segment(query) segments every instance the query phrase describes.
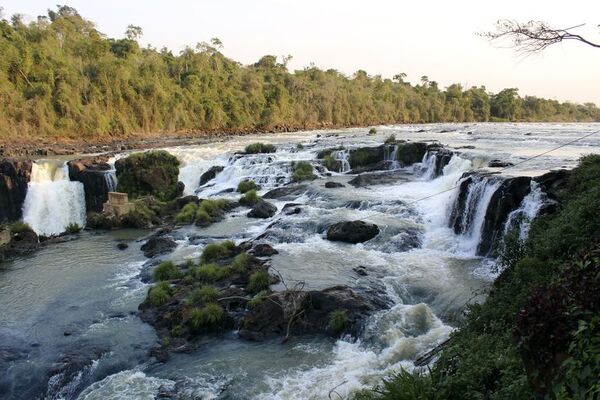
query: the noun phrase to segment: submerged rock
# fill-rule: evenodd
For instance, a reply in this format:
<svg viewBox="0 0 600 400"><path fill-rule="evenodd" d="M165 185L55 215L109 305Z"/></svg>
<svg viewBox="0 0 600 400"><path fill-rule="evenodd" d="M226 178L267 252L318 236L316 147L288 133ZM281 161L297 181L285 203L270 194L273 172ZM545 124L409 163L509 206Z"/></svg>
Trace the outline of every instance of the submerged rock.
<svg viewBox="0 0 600 400"><path fill-rule="evenodd" d="M263 218L263 219L272 217L277 211L277 207L271 203L261 199L257 203L253 205L251 211L246 215L251 218Z"/></svg>
<svg viewBox="0 0 600 400"><path fill-rule="evenodd" d="M308 185L304 184L297 185L291 185L278 188L269 191L261 197L268 199L294 199L302 194L308 189Z"/></svg>
<svg viewBox="0 0 600 400"><path fill-rule="evenodd" d="M257 244L252 248L251 253L258 257L268 257L273 255L278 254L278 251L268 244Z"/></svg>
<svg viewBox="0 0 600 400"><path fill-rule="evenodd" d="M337 188L346 187L342 183L329 181L325 183L325 188Z"/></svg>
<svg viewBox="0 0 600 400"><path fill-rule="evenodd" d="M358 220L356 221L347 221L339 222L329 227L327 231L327 239L331 241L340 241L354 244L367 241L378 235L380 231L377 225L368 223L363 221Z"/></svg>
<svg viewBox="0 0 600 400"><path fill-rule="evenodd" d="M488 162L488 167L495 168L503 168L514 165L513 163L505 161L495 159Z"/></svg>
<svg viewBox="0 0 600 400"><path fill-rule="evenodd" d="M152 236L143 246L142 244L141 249L146 257L151 258L155 257L155 256L168 253L174 250L177 246L176 242L172 239L168 237L156 236Z"/></svg>
<svg viewBox="0 0 600 400"><path fill-rule="evenodd" d="M396 183L400 181L408 181L409 179L406 172L400 170L396 170L392 171L388 171L375 173L366 173L358 175L347 183L355 187L361 187L375 185L386 185Z"/></svg>

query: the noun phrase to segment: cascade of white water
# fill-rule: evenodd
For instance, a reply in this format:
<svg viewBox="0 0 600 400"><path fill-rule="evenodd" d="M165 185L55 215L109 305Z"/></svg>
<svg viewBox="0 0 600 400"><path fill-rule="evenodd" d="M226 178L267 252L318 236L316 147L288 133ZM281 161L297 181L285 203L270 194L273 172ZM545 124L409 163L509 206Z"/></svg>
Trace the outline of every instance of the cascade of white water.
<svg viewBox="0 0 600 400"><path fill-rule="evenodd" d="M337 160L340 161L341 167L340 172L343 173L350 171L351 167L350 168L349 157L349 151L347 150L339 150L331 153L332 157Z"/></svg>
<svg viewBox="0 0 600 400"><path fill-rule="evenodd" d="M424 155L422 162L416 167L424 179L429 180L435 178L436 172L436 154L433 152L427 151Z"/></svg>
<svg viewBox="0 0 600 400"><path fill-rule="evenodd" d="M397 159L397 155L398 147L395 143L391 145L385 145L384 148L384 160L388 162L388 169L391 170L400 168L400 164Z"/></svg>
<svg viewBox="0 0 600 400"><path fill-rule="evenodd" d="M55 235L64 232L67 225L76 224L83 228L86 221L84 191L83 184L79 182L70 182L68 175L68 168L66 164L50 160L42 160L33 163L31 176L23 209L23 219L36 233L44 235Z"/></svg>
<svg viewBox="0 0 600 400"><path fill-rule="evenodd" d="M538 183L532 180L530 193L524 197L518 209L511 212L508 216L505 225L504 235L515 228L519 234L519 240L523 241L527 238L532 221L538 214L543 205L548 202L548 198L546 194Z"/></svg>
<svg viewBox="0 0 600 400"><path fill-rule="evenodd" d="M461 218L461 229L464 239L461 243L461 248L463 252L472 256L477 254L477 247L481 240L483 231L486 213L490 202L495 192L501 185L502 181L493 177L484 176L475 178L474 182L469 185L465 203Z"/></svg>
<svg viewBox="0 0 600 400"><path fill-rule="evenodd" d="M104 178L106 183L106 187L107 187L109 192L113 192L116 191L117 185L118 183L115 170L109 170L104 174Z"/></svg>

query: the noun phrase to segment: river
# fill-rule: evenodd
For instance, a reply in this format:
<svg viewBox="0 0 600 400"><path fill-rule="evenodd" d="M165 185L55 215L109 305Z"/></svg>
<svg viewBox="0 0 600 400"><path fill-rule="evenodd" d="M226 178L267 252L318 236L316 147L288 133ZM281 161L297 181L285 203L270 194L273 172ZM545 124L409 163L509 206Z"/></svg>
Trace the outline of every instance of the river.
<svg viewBox="0 0 600 400"><path fill-rule="evenodd" d="M481 219L489 185L473 195L473 216L465 233L456 235L447 222L457 193L455 187L463 172L485 168L490 160L497 159L515 164L571 140L600 129L600 124L432 124L377 127L377 134L368 136L366 128L233 137L212 143L166 148L181 160L180 179L186 186L186 195L236 197L227 191L246 178L261 184L260 194L291 182L292 161L316 161L317 151L335 146L355 147L381 144L388 136L416 141L438 141L455 153L440 177L434 177L427 160L407 168L405 178L392 183L356 188L346 184L354 175L336 172L311 182L305 191L292 197L273 201L280 211L287 202L302 204L302 213L289 215L281 213L268 220L249 219L241 208L207 229L188 225L173 233L179 245L174 252L161 258L178 262L197 258L207 242L229 238L239 242L266 233L265 239L280 253L272 257L272 265L287 282L304 281L309 289L320 289L339 284L347 285L358 291L384 293L393 306L372 316L361 337L335 340L318 336L296 337L284 344L280 339L257 343L240 340L234 331L204 342L192 354L173 354L166 363L157 363L148 353L159 341L153 329L138 318L136 310L150 286L142 281L142 270L158 261L145 259L139 248L148 232L131 230L108 232L83 232L76 239L44 247L34 254L4 264L0 269L0 397L8 399L152 399L161 391L192 399L325 399L333 388L343 398L356 390L373 386L382 377L401 368L412 369L414 358L446 340L468 302L480 301L496 275L493 259L477 256ZM84 223L82 188L67 179L55 160L38 160L25 204L24 217L39 233L51 233L71 222ZM536 176L554 168L574 168L580 155L600 151L600 133L501 172L505 175ZM326 241L322 232L335 221L362 219L378 224L382 232L372 241L355 245ZM233 153L256 141L276 144L277 153L233 158ZM532 193L521 207L524 214L533 218L543 197ZM215 164L225 169L203 187L198 187L199 176ZM346 185L337 189L324 189L325 179ZM348 153L340 150L333 155L344 164ZM127 250L117 250L117 243L129 243ZM368 273L365 277L355 271L361 265Z"/></svg>

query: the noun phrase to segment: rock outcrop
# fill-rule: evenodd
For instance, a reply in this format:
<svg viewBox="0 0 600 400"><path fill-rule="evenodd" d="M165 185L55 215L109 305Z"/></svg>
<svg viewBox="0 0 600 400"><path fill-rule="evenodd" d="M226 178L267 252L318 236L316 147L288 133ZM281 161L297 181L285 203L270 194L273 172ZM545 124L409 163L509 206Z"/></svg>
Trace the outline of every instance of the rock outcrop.
<svg viewBox="0 0 600 400"><path fill-rule="evenodd" d="M31 161L17 161L3 158L0 162L0 223L16 221L22 218L22 208L26 196L31 173L32 165Z"/></svg>
<svg viewBox="0 0 600 400"><path fill-rule="evenodd" d="M179 169L179 162L176 157L163 150L157 150L144 153L134 153L125 158L117 160L115 164L118 181L117 191L128 193L130 199L135 199L142 196L150 195L162 201L168 201L180 196L183 192L184 187L183 183L178 181Z"/></svg>
<svg viewBox="0 0 600 400"><path fill-rule="evenodd" d="M201 175L199 182L199 186L202 186L208 182L214 179L219 173L223 171L224 167L222 166L212 166L212 167Z"/></svg>
<svg viewBox="0 0 600 400"><path fill-rule="evenodd" d="M264 219L272 217L277 211L277 207L271 203L268 202L262 199L261 199L255 203L250 211L247 215L250 218L260 218Z"/></svg>
<svg viewBox="0 0 600 400"><path fill-rule="evenodd" d="M116 181L113 180L113 176L110 172L111 167L107 162L107 158L88 158L75 160L67 162L70 181L77 181L82 183L84 188L86 208L87 212L101 212L104 204L108 199L108 191L115 190Z"/></svg>

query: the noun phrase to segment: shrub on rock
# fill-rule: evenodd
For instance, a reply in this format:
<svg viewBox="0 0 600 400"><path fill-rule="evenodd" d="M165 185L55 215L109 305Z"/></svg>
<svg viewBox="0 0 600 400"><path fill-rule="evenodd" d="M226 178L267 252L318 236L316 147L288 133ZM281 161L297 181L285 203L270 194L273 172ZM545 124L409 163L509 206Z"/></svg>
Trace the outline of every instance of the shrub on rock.
<svg viewBox="0 0 600 400"><path fill-rule="evenodd" d="M156 281L165 281L175 279L181 278L181 273L177 266L175 266L173 262L169 261L165 261L158 265L153 272L153 276Z"/></svg>
<svg viewBox="0 0 600 400"><path fill-rule="evenodd" d="M303 161L293 164L293 173L292 177L293 181L298 182L302 181L315 179L316 175L314 173L314 167L308 162Z"/></svg>
<svg viewBox="0 0 600 400"><path fill-rule="evenodd" d="M194 203L187 203L177 214L175 218L178 223L188 224L194 222L196 216L198 205Z"/></svg>
<svg viewBox="0 0 600 400"><path fill-rule="evenodd" d="M270 153L274 153L276 150L275 146L271 144L266 144L258 142L257 143L253 143L246 146L244 152L246 154L251 154Z"/></svg>
<svg viewBox="0 0 600 400"><path fill-rule="evenodd" d="M225 312L221 306L212 303L200 308L196 308L191 311L189 321L188 319L188 324L191 330L196 332L213 330L219 328L223 321L225 316Z"/></svg>
<svg viewBox="0 0 600 400"><path fill-rule="evenodd" d="M251 190L256 190L257 186L255 182L251 180L243 180L238 184L237 188L237 192L239 192L243 194L250 191Z"/></svg>
<svg viewBox="0 0 600 400"><path fill-rule="evenodd" d="M247 206L251 206L257 203L260 199L260 197L255 189L252 189L245 193L240 199L240 204Z"/></svg>
<svg viewBox="0 0 600 400"><path fill-rule="evenodd" d="M213 243L206 245L204 249L201 257L201 261L205 263L209 263L225 257L229 256L235 248L235 243L232 241L225 241L220 243Z"/></svg>
<svg viewBox="0 0 600 400"><path fill-rule="evenodd" d="M161 282L151 288L148 297L148 301L153 305L157 307L161 306L167 303L170 299L172 294L172 290L167 282Z"/></svg>
<svg viewBox="0 0 600 400"><path fill-rule="evenodd" d="M134 199L142 196L151 195L162 201L169 201L181 195L183 191L183 184L178 181L179 169L180 164L176 157L163 150L157 150L141 153L134 153L125 158L117 160L115 165L118 182L117 191L128 193L131 199Z"/></svg>
<svg viewBox="0 0 600 400"><path fill-rule="evenodd" d="M258 293L264 290L268 290L270 282L270 276L266 270L260 270L255 272L250 276L249 281L247 286L247 290L252 293Z"/></svg>

